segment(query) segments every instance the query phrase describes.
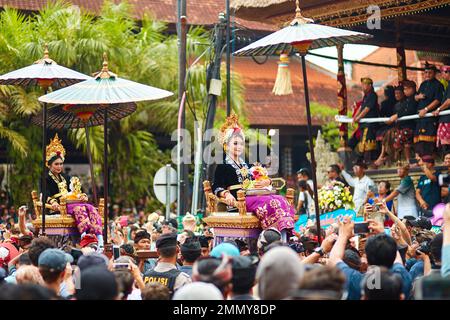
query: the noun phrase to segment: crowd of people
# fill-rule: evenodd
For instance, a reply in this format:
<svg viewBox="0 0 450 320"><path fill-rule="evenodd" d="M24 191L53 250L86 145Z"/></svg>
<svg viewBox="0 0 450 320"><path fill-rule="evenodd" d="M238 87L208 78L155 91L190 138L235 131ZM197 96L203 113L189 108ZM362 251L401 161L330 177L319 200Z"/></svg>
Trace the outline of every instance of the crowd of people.
<svg viewBox="0 0 450 320"><path fill-rule="evenodd" d="M450 115L441 113L447 111L450 104L450 90L448 84L450 77L450 66L442 66L440 70L434 65L426 63L424 73L424 80L420 85L413 81L407 80L402 81L396 86L388 85L384 91L385 98L379 105L378 96L373 87L373 80L369 78L362 78L361 83L364 95L362 100L354 104L352 119L357 125L349 141L349 145L359 157L364 158L365 162L374 167L379 167L388 162L395 162L403 156L408 164L416 165L415 158L425 156L430 156L436 159L440 154L449 151L450 145ZM385 118L380 122L364 122L368 118ZM416 119L402 120L401 117L417 115Z"/></svg>
<svg viewBox="0 0 450 320"><path fill-rule="evenodd" d="M436 78L437 68L427 64L425 72L426 79L416 92L416 84L408 80L395 87L386 88L386 98L379 107L371 78L362 79L364 97L355 110L354 117L355 123L364 118L389 117L383 125L362 121L350 140L350 144L360 156L353 166L353 173L347 172L342 163L332 165L327 169L328 182L340 182L350 188L356 215L364 218L362 223L341 217L325 228L318 229L314 221L316 210L311 172L306 167L297 172L298 195L295 206L297 216L308 215L307 225L283 233L283 228L265 227L259 235L255 248L247 238L229 238L219 244L214 237L214 229L207 226L197 216L187 213L180 220L173 214L166 218L160 211L146 214L146 199L141 199L133 210L123 210L117 205L111 206L107 237L103 240L103 230L96 207L83 204L72 205L80 235L79 241L57 242L55 238L41 235L31 222L32 214L24 205L17 209L6 200L6 194L1 193L0 230L0 299L129 300L311 300L360 300L447 299L450 286L450 121L447 116L438 116L450 106L450 91ZM56 136L52 143L55 150L48 150L49 184L56 183L47 201L58 210L64 150ZM406 160L397 162L398 186L387 180L376 183L367 175L368 166L380 166L390 157L401 161L401 154ZM233 201L230 190L216 182L217 192ZM435 170L438 150L441 150L446 170ZM409 173L411 167L421 168L421 176L416 184ZM419 113L418 120L397 121L402 117ZM232 158L228 164L236 164L235 173L246 171ZM448 82L450 67L443 67L442 78ZM76 210L87 207L83 216ZM434 117L424 117L427 112L433 112ZM97 232L82 232L89 227ZM98 219L88 222L94 214ZM276 196L266 202L272 204ZM222 180L231 178L228 173Z"/></svg>
<svg viewBox="0 0 450 320"><path fill-rule="evenodd" d="M342 219L321 232L322 240L319 244L317 228L314 223L309 223L285 243L278 229L270 228L262 231L258 238L256 251L252 252L244 239L229 239L214 247L213 231L206 227L201 232L195 216L188 214L184 216L180 228L175 218L166 219L155 211L142 223L126 216L117 217L111 224L110 241L113 245L112 252L100 251L95 235L84 237L79 244L57 248L51 238L34 235L26 218L26 209L20 207L18 231L8 234L3 231L0 246L0 299L58 299L81 300L116 299L127 300L268 300L273 299L366 300L436 299L447 298L446 291L435 288L448 288L450 271L450 203L445 208L440 232L431 231L432 223L424 216L418 218L400 215L401 209L390 206L389 187L386 182L381 182L374 202L364 201L361 210L367 217L368 227L365 232L356 232L355 223L349 219ZM156 256L149 258L140 256L141 252L154 252ZM401 185L396 190L405 194ZM358 184L348 181L357 189ZM377 214L387 218L377 219Z"/></svg>

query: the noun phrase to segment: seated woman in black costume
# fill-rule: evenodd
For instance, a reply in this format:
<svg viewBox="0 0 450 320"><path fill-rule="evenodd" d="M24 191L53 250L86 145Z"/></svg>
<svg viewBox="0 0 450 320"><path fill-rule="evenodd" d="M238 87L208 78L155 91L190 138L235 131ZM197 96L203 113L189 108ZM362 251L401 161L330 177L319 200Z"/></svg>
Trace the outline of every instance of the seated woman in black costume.
<svg viewBox="0 0 450 320"><path fill-rule="evenodd" d="M74 217L82 239L87 234L93 234L97 237L100 251L103 246L102 225L102 220L96 208L90 204L86 203L88 199L87 195L81 192L81 186L77 177L68 178L70 177L63 173L63 166L65 155L65 149L61 143L57 133L46 149L46 156L47 166L49 169L47 177L47 192L44 198L46 203L51 204L53 213L60 211L60 201L61 197L65 197L68 201L67 206L67 212ZM68 192L69 181L70 182L71 192Z"/></svg>
<svg viewBox="0 0 450 320"><path fill-rule="evenodd" d="M236 204L237 191L244 188L254 178L250 173L251 167L248 166L241 157L243 153L245 139L244 134L238 123L238 119L236 115L231 115L221 129L221 135L220 139L225 152L225 159L224 163L217 166L214 177L213 190L216 196L223 198L230 207ZM293 229L295 211L285 198L279 195L270 194L268 195L246 196L246 206L247 212L254 212L261 222L263 229L273 227L281 231L284 241L287 241L287 233ZM269 178L252 182L252 188L259 189L264 188L271 189L271 181Z"/></svg>

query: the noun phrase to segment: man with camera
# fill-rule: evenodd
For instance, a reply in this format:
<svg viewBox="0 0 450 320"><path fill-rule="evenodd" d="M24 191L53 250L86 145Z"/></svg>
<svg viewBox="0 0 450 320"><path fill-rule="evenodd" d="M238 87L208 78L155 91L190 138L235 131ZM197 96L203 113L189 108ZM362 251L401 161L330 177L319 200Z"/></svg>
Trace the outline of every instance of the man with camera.
<svg viewBox="0 0 450 320"><path fill-rule="evenodd" d="M387 203L393 199L397 198L397 213L399 218L402 218L406 216L410 216L417 217L416 193L413 180L409 175L409 163L402 164L401 162L398 162L397 173L400 179L400 183L398 187L385 198L384 197L383 202Z"/></svg>
<svg viewBox="0 0 450 320"><path fill-rule="evenodd" d="M420 176L417 187L416 192L416 198L420 208L421 214L423 216L430 218L433 214L432 210L437 204L441 202L440 194L440 188L438 182L439 173L434 168L434 160L432 156L426 155L418 159L418 162L424 174Z"/></svg>

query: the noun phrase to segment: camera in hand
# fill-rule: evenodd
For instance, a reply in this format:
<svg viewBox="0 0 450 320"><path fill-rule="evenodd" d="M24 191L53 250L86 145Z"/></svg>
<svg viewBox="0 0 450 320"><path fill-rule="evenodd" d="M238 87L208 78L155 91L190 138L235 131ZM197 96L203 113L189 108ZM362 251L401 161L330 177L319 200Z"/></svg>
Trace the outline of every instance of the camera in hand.
<svg viewBox="0 0 450 320"><path fill-rule="evenodd" d="M114 262L113 267L115 270L124 269L126 270L129 269L130 264L128 263L115 263Z"/></svg>
<svg viewBox="0 0 450 320"><path fill-rule="evenodd" d="M113 259L115 260L119 258L120 256L120 247L115 245L113 247Z"/></svg>
<svg viewBox="0 0 450 320"><path fill-rule="evenodd" d="M301 242L291 242L290 244L289 242L289 247L295 251L297 253L301 253L306 251L305 248Z"/></svg>
<svg viewBox="0 0 450 320"><path fill-rule="evenodd" d="M365 234L370 232L369 228L369 223L367 222L363 222L361 223L355 223L354 226L354 234Z"/></svg>
<svg viewBox="0 0 450 320"><path fill-rule="evenodd" d="M419 248L416 249L416 254L422 254L420 253L427 254L427 256L430 252L430 242L428 241L424 241L420 244Z"/></svg>

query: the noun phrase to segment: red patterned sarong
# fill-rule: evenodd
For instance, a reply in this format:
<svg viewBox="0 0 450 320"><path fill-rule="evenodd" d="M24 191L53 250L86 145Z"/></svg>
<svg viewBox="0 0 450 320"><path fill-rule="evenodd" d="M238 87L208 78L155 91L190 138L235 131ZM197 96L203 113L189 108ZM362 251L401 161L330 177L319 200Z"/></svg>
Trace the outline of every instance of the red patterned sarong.
<svg viewBox="0 0 450 320"><path fill-rule="evenodd" d="M246 196L246 208L248 212L254 212L260 221L264 230L270 227L274 227L281 231L284 229L290 230L294 228L294 219L295 211L293 207L289 204L285 198L279 195L263 195L259 196Z"/></svg>
<svg viewBox="0 0 450 320"><path fill-rule="evenodd" d="M90 204L79 202L81 203L73 203L67 204L68 212L70 214L75 218L78 229L80 234L84 233L91 233L97 235L102 235L102 222L101 217L98 212L96 208Z"/></svg>
<svg viewBox="0 0 450 320"><path fill-rule="evenodd" d="M396 128L395 130L395 134L394 141L393 145L395 149L401 148L405 145L409 145L412 144L413 140L413 133L412 129L408 128Z"/></svg>
<svg viewBox="0 0 450 320"><path fill-rule="evenodd" d="M439 147L443 145L450 145L450 123L439 123L439 125L437 133L437 147Z"/></svg>

